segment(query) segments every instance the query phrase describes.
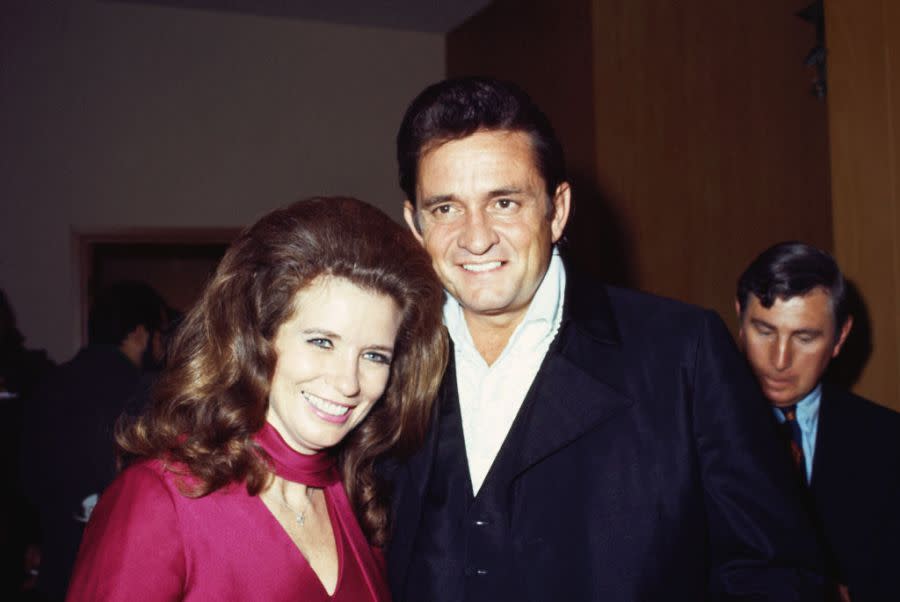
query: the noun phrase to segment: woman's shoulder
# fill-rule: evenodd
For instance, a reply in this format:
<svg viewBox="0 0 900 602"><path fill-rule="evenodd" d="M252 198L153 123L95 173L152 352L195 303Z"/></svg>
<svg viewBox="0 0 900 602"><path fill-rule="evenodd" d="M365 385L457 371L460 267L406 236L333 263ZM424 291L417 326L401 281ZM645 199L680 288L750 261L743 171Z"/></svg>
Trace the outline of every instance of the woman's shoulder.
<svg viewBox="0 0 900 602"><path fill-rule="evenodd" d="M133 463L121 472L100 497L101 501L113 499L120 501L127 499L131 504L139 500L143 503L151 500L158 501L171 500L174 483L172 477L167 474L165 463L157 459L145 459Z"/></svg>
<svg viewBox="0 0 900 602"><path fill-rule="evenodd" d="M105 492L104 497L110 494L119 495L128 491L140 492L142 497L157 497L162 496L176 501L192 488L198 481L185 465L159 458L148 458L136 461L123 470Z"/></svg>

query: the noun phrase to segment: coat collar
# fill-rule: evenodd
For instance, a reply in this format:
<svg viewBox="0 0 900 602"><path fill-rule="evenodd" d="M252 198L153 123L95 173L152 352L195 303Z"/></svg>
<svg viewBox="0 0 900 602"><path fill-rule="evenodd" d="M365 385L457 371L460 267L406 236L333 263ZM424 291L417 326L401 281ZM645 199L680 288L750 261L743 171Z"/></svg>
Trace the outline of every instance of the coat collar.
<svg viewBox="0 0 900 602"><path fill-rule="evenodd" d="M564 322L575 322L588 335L599 343L617 346L621 344L621 338L613 313L606 286L580 273L572 267L570 263L565 263L567 280L565 293L563 318Z"/></svg>

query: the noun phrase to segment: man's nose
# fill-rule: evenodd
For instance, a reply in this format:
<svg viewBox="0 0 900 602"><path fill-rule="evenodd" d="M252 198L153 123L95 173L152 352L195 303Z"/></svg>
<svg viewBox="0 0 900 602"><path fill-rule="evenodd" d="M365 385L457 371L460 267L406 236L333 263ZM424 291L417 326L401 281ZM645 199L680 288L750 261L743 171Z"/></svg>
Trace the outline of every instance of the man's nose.
<svg viewBox="0 0 900 602"><path fill-rule="evenodd" d="M499 242L499 238L493 228L490 218L480 211L473 211L466 216L462 231L457 240L458 245L473 254L481 255L485 253L495 244Z"/></svg>
<svg viewBox="0 0 900 602"><path fill-rule="evenodd" d="M792 351L789 339L783 339L779 338L773 347L772 354L773 354L772 363L776 370L781 371L787 370L791 367L792 359Z"/></svg>

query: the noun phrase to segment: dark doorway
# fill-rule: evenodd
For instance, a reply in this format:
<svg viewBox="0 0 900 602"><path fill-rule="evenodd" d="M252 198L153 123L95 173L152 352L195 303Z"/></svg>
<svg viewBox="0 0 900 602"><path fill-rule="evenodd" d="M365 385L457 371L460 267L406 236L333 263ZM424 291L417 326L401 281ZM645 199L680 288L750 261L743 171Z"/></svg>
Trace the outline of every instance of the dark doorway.
<svg viewBox="0 0 900 602"><path fill-rule="evenodd" d="M113 282L126 279L145 282L157 290L171 308L182 314L188 311L197 300L228 246L240 229L172 229L156 230L80 233L74 236L80 262L82 344L86 342L87 311L95 294Z"/></svg>

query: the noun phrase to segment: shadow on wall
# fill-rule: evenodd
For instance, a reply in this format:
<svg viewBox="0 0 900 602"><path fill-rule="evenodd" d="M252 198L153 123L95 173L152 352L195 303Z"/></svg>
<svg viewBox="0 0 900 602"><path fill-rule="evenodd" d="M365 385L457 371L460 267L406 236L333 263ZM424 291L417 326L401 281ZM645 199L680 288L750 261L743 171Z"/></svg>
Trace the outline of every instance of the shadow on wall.
<svg viewBox="0 0 900 602"><path fill-rule="evenodd" d="M609 284L634 288L636 281L634 270L633 253L634 244L624 229L624 222L608 201L608 197L597 186L593 179L578 173L571 173L569 179L572 189L572 209L561 248L562 255L579 270Z"/></svg>
<svg viewBox="0 0 900 602"><path fill-rule="evenodd" d="M849 390L857 383L872 353L872 333L870 315L867 307L857 286L851 281L847 279L847 299L850 314L854 317L854 325L840 355L831 362L824 378L828 382Z"/></svg>

